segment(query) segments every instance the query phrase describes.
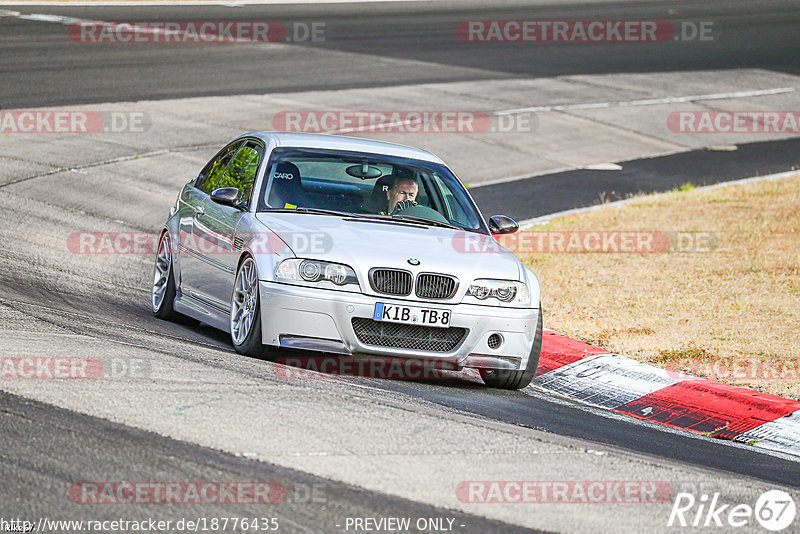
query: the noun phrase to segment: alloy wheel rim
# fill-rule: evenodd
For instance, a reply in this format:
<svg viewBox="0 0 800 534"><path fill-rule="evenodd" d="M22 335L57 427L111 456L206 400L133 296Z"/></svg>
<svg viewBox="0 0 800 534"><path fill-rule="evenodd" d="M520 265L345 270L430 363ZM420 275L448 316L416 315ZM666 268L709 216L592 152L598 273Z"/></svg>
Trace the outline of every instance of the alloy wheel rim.
<svg viewBox="0 0 800 534"><path fill-rule="evenodd" d="M154 312L160 310L163 304L169 279L171 267L171 257L169 235L165 233L160 240L154 268L154 275L152 293L152 304Z"/></svg>
<svg viewBox="0 0 800 534"><path fill-rule="evenodd" d="M258 288L255 264L249 257L242 265L237 275L234 288L231 316L231 332L233 340L236 345L242 345L250 332L255 317L258 295Z"/></svg>

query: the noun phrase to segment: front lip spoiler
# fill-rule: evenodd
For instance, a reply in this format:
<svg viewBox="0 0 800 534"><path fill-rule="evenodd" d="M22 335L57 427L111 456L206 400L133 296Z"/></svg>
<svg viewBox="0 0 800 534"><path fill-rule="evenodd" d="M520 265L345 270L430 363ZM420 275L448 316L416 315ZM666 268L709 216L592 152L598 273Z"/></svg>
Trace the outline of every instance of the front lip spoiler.
<svg viewBox="0 0 800 534"><path fill-rule="evenodd" d="M315 338L300 336L281 335L279 339L281 348L305 350L317 352L323 352L340 354L345 355L352 355L352 352L341 341L321 338Z"/></svg>
<svg viewBox="0 0 800 534"><path fill-rule="evenodd" d="M480 354L471 354L458 363L463 367L470 368L517 370L520 368L521 359L507 356L496 356Z"/></svg>

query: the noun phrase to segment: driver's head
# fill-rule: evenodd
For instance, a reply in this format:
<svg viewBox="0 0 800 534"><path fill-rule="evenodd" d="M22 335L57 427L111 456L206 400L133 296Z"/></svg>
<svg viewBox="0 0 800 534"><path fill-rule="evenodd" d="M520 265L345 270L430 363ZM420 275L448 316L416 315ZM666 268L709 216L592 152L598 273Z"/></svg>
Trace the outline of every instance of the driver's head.
<svg viewBox="0 0 800 534"><path fill-rule="evenodd" d="M418 191L418 184L413 178L407 177L399 177L394 180L391 186L387 191L388 209L387 213L392 213L397 203L404 200L408 200L415 201Z"/></svg>

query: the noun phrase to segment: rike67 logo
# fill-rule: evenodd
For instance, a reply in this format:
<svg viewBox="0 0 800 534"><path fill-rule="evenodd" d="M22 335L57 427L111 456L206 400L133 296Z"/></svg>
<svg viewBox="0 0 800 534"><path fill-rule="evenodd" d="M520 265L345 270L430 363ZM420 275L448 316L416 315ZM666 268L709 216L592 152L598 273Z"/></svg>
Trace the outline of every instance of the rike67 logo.
<svg viewBox="0 0 800 534"><path fill-rule="evenodd" d="M728 531L733 528L746 527L754 528L756 522L762 527L770 531L781 531L792 525L796 515L796 505L789 493L779 490L770 490L762 494L757 500L754 507L747 504L721 504L719 493L703 494L697 499L692 493L677 493L668 522L668 526L687 527L714 527Z"/></svg>

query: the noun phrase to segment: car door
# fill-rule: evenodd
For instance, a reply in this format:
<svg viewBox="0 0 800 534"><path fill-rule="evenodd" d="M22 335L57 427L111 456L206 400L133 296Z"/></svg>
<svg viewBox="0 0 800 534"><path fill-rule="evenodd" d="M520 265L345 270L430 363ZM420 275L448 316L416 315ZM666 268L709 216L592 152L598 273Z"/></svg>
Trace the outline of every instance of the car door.
<svg viewBox="0 0 800 534"><path fill-rule="evenodd" d="M237 207L220 204L211 200L210 196L204 201L204 214L198 217L194 231L197 242L208 244L205 249L200 251L198 270L197 289L208 302L221 310L229 312L239 253L234 247L234 234L241 218L246 215L258 167L264 153L264 148L259 141L248 140L240 147L223 172L215 188L235 187L241 191L241 205Z"/></svg>
<svg viewBox="0 0 800 534"><path fill-rule="evenodd" d="M201 275L203 263L213 255L213 243L199 241L197 227L202 224L209 195L215 188L228 165L244 141L238 140L228 145L215 155L206 165L198 176L193 187L188 189L184 195L184 199L189 207L186 217L182 217L180 223L180 244L179 248L181 271L181 289L182 293L195 298L203 299L205 294Z"/></svg>

